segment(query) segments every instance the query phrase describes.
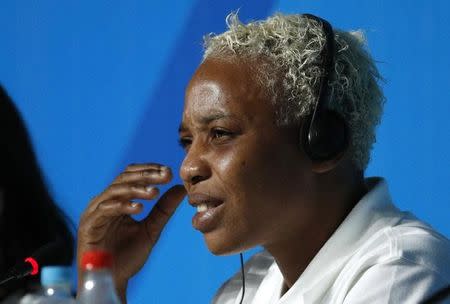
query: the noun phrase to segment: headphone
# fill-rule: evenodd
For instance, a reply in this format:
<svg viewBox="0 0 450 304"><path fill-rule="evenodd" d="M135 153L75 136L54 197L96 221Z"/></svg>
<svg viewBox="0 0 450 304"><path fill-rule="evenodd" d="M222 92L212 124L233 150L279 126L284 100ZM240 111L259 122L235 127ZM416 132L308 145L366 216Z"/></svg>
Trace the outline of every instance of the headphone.
<svg viewBox="0 0 450 304"><path fill-rule="evenodd" d="M333 75L334 64L335 60L334 55L335 50L333 29L328 21L311 14L303 14L302 16L308 19L317 21L322 27L323 32L326 37L326 43L321 52L321 56L323 60L324 73L320 80L319 91L313 112L305 118L304 124L301 128L301 143L305 152L310 159L315 162L330 160L338 156L346 150L349 144L349 129L343 117L335 111L328 108L331 97L330 87L328 83Z"/></svg>

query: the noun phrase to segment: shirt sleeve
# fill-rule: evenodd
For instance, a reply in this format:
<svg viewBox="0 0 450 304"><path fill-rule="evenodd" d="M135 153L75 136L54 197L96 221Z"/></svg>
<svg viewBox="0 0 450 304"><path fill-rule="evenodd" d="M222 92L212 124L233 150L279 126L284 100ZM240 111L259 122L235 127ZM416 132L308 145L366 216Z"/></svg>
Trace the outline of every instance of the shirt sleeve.
<svg viewBox="0 0 450 304"><path fill-rule="evenodd" d="M396 259L396 260L372 266L362 273L349 290L343 304L376 303L374 304L395 303L415 304L422 302L440 289L450 284L435 271L424 266L404 259ZM450 296L445 301L440 303L450 303Z"/></svg>

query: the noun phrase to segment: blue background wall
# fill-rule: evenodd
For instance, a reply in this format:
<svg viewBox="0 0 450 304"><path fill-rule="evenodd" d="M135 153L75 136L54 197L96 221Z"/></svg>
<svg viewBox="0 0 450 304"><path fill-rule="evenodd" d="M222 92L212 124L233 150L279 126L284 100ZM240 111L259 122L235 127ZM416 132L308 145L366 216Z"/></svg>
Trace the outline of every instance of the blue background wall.
<svg viewBox="0 0 450 304"><path fill-rule="evenodd" d="M369 47L386 81L384 87L387 100L384 116L367 175L380 175L387 178L395 201L401 208L410 210L448 236L450 232L449 184L450 180L450 121L450 78L447 71L450 66L450 1L392 1L388 0L370 1L312 1L236 1L153 1L31 1L1 0L0 5L0 79L20 108L29 128L40 162L57 201L76 223L89 200L100 191L130 162L159 162L174 166L177 172L183 154L176 142L176 134L182 108L184 87L201 58L202 35L211 32L222 32L225 28L224 17L231 11L240 8L240 17L245 21L263 18L277 10L287 13L310 12L326 18L336 27L344 29L365 29ZM239 257L214 257L207 250L200 235L191 228L191 220L194 210L185 203L180 207L143 270L133 279L129 291L130 303L207 303L223 280L239 268Z"/></svg>

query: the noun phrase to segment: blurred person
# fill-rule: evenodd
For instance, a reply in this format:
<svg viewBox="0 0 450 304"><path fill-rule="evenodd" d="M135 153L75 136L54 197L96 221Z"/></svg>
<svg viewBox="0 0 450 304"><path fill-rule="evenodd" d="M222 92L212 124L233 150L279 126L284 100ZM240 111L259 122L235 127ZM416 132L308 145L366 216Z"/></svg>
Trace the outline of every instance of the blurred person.
<svg viewBox="0 0 450 304"><path fill-rule="evenodd" d="M180 171L184 185L176 185L163 194L146 218L139 222L129 217L142 211L142 205L133 199L155 199L158 194L158 185L169 183L172 177L171 168L158 164L134 164L129 166L100 194L91 201L81 220L78 235L78 258L89 249L105 249L111 251L115 258L113 273L117 290L125 303L128 280L143 266L167 221L187 193L189 202L197 209L192 225L202 233L209 250L216 255L236 254L260 245L266 250L251 258L244 270L247 280L244 303L262 304L281 303L418 303L440 288L450 284L450 245L447 239L409 213L398 210L391 200L386 180L376 177L364 178L375 136L375 130L381 119L384 98L380 83L382 79L372 58L366 50L362 33L333 30L326 21L311 15L274 15L266 20L242 24L234 13L227 18L229 30L221 34L206 36L204 58L188 84L180 130L180 142L186 152ZM239 272L220 288L212 302L223 304L239 303L244 291L240 284L242 278Z"/></svg>
<svg viewBox="0 0 450 304"><path fill-rule="evenodd" d="M73 237L69 228L69 221L53 200L46 185L34 153L30 139L21 116L4 88L0 84L0 139L1 143L0 156L1 167L0 172L0 275L4 275L9 269L44 245L58 240L65 244L58 253L58 260L65 265L71 265L74 253ZM5 303L16 303L24 293L35 291L39 284L39 276L34 276L0 285L0 302Z"/></svg>

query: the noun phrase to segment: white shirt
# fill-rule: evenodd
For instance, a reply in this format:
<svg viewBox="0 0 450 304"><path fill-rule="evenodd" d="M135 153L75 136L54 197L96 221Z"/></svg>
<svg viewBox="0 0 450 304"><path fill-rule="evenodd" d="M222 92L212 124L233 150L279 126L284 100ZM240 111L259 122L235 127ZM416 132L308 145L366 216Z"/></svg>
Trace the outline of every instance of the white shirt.
<svg viewBox="0 0 450 304"><path fill-rule="evenodd" d="M336 303L354 304L359 303L419 303L441 288L450 284L450 241L435 231L431 227L415 218L412 214L400 211L393 205L385 181L379 178L370 178L366 180L369 191L357 204L317 254L294 284L284 295L280 297L283 281L282 274L271 256L266 251L255 255L244 265L246 285L244 303L249 304ZM239 272L221 287L212 301L216 304L240 304L242 289L241 273ZM450 297L444 302L450 303Z"/></svg>

